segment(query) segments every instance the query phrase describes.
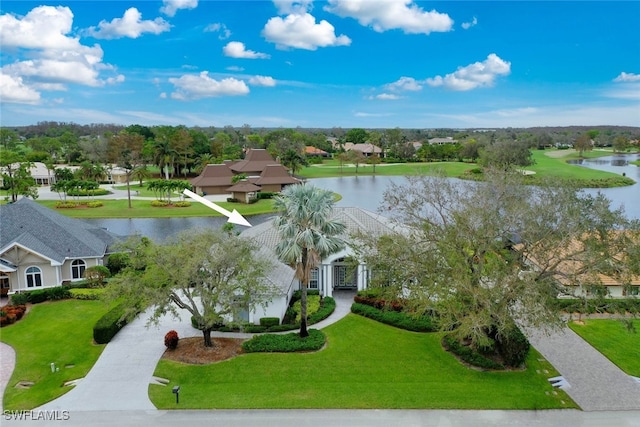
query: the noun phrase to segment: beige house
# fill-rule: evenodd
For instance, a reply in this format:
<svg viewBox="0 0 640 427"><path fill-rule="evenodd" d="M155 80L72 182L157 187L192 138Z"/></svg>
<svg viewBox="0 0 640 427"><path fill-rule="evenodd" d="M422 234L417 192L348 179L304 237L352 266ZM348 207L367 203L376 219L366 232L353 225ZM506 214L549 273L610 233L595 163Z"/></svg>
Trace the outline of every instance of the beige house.
<svg viewBox="0 0 640 427"><path fill-rule="evenodd" d="M66 217L27 198L23 198L14 203L0 206L0 285L3 295L58 286L64 283L83 279L85 268L104 264L106 258L110 253L110 248L119 238L102 228L92 226L83 221Z"/></svg>

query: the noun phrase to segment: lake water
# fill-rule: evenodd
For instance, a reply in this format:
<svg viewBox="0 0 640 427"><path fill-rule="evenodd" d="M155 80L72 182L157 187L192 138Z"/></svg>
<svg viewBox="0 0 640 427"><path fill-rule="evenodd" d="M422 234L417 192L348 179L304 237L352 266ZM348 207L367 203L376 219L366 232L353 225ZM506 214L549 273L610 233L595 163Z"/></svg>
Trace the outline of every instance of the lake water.
<svg viewBox="0 0 640 427"><path fill-rule="evenodd" d="M140 234L158 241L184 230L194 228L221 228L227 220L222 217L197 217L195 218L147 218L125 219L86 219L92 224L103 227L116 234L123 235ZM376 212L381 204L384 191L391 182L403 183L404 177L374 176L364 177L344 177L316 179L309 181L319 187L343 195L337 206L355 206L371 211ZM629 218L640 219L640 168L627 162L639 159L640 155L624 155L582 161L581 166L621 174L625 174L636 181L636 185L616 188L600 189L585 189L586 193L595 194L600 191L611 200L614 207L624 207L626 213ZM256 225L268 220L272 214L252 216L247 218L251 224Z"/></svg>

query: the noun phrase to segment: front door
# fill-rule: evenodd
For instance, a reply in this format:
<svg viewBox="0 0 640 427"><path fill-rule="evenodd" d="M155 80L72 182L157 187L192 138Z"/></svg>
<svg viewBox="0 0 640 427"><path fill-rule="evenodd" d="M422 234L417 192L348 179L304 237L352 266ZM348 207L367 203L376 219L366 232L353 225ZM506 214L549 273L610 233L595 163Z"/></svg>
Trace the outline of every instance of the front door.
<svg viewBox="0 0 640 427"><path fill-rule="evenodd" d="M355 267L351 264L345 264L342 259L334 262L333 267L333 284L334 289L357 289L357 272Z"/></svg>

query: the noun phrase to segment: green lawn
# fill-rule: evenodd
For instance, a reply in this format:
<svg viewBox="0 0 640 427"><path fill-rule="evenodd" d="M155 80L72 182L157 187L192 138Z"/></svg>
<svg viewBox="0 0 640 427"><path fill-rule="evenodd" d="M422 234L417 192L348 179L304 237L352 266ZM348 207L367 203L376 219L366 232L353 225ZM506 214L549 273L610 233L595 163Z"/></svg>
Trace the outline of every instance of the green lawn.
<svg viewBox="0 0 640 427"><path fill-rule="evenodd" d="M72 387L63 387L63 382L84 377L95 363L105 346L93 344L93 327L96 321L109 309L103 302L93 301L65 300L34 305L29 313L21 320L14 324L0 329L0 340L12 346L16 352L16 367L4 393L4 408L9 410L30 409L41 405L69 391ZM20 381L31 381L35 383L30 389L19 389L14 386ZM59 372L52 373L50 367L52 361L60 368Z"/></svg>
<svg viewBox="0 0 640 427"><path fill-rule="evenodd" d="M160 409L235 409L328 408L511 409L542 409L576 407L562 390L553 390L547 379L558 373L533 350L530 355L527 370L510 372L480 372L463 366L450 354L442 350L440 343L441 335L414 333L390 327L351 313L339 322L324 329L328 342L326 348L318 352L299 354L275 354L253 353L215 364L196 366L161 360L154 374L172 380L168 386L150 385L149 389L151 401ZM171 388L180 384L180 402L177 406Z"/></svg>
<svg viewBox="0 0 640 427"><path fill-rule="evenodd" d="M97 208L63 209L55 209L56 200L36 200L41 204L69 217L80 218L154 218L177 217L192 217L223 216L196 201L192 201L190 207L151 207L151 200L132 200L132 208L129 209L127 200L116 200L102 199L104 206ZM253 204L218 202L216 204L230 211L234 209L245 216L267 213L273 212L273 200L265 199Z"/></svg>
<svg viewBox="0 0 640 427"><path fill-rule="evenodd" d="M615 320L589 319L584 321L584 325L578 324L574 322L569 323L570 328L629 375L640 377L640 320L634 320L634 325L637 332L630 332L621 321Z"/></svg>
<svg viewBox="0 0 640 427"><path fill-rule="evenodd" d="M449 176L458 177L467 170L477 166L471 163L451 162L432 162L430 163L411 163L389 164L379 163L375 168L375 175L386 176L401 176L423 174L433 174L437 171L442 170ZM355 166L348 166L346 163L341 169L339 160L325 160L323 164L317 165L313 165L303 168L298 174L305 178L319 178L349 176L373 176L373 165L361 164L358 168L357 175Z"/></svg>
<svg viewBox="0 0 640 427"><path fill-rule="evenodd" d="M151 197L156 197L156 193L154 191L148 190L144 182L141 187L137 181L136 183L130 182L130 189L132 196ZM126 191L128 186L124 185L114 185L113 188L117 190L121 190ZM176 197L180 197L177 194Z"/></svg>

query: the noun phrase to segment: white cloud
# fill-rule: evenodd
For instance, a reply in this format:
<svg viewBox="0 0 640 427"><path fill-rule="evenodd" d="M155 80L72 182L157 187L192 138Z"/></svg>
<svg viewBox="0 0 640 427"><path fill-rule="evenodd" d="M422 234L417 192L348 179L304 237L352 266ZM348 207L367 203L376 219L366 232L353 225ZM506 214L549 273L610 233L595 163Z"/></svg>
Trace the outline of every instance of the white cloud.
<svg viewBox="0 0 640 427"><path fill-rule="evenodd" d="M175 16L176 12L181 9L192 9L196 8L198 4L198 0L163 0L163 7L161 7L160 12L170 17Z"/></svg>
<svg viewBox="0 0 640 427"><path fill-rule="evenodd" d="M622 73L613 80L615 82L633 82L640 81L640 74L621 72Z"/></svg>
<svg viewBox="0 0 640 427"><path fill-rule="evenodd" d="M28 86L24 84L22 78L18 76L16 77L1 73L0 76L0 97L3 102L31 104L36 104L40 102L40 93Z"/></svg>
<svg viewBox="0 0 640 427"><path fill-rule="evenodd" d="M272 87L276 86L276 81L272 78L273 77L256 75L256 76L251 77L249 80L249 84L256 86L259 86Z"/></svg>
<svg viewBox="0 0 640 427"><path fill-rule="evenodd" d="M387 100L394 100L401 99L400 95L387 93L383 93L371 97L368 99Z"/></svg>
<svg viewBox="0 0 640 427"><path fill-rule="evenodd" d="M246 50L244 43L235 41L232 41L223 47L223 52L226 56L234 58L255 59L266 59L270 58L270 55L263 53L256 52L251 50Z"/></svg>
<svg viewBox="0 0 640 427"><path fill-rule="evenodd" d="M395 82L385 85L385 89L396 92L399 91L418 91L422 89L421 82L418 81L411 77L404 77L404 76Z"/></svg>
<svg viewBox="0 0 640 427"><path fill-rule="evenodd" d="M273 0L274 4L278 10L279 14L285 15L290 14L303 14L311 10L312 6L313 0Z"/></svg>
<svg viewBox="0 0 640 427"><path fill-rule="evenodd" d="M324 9L341 17L350 17L356 19L362 26L371 26L376 32L383 32L387 30L400 29L409 34L429 34L433 32L447 32L451 30L453 25L453 20L446 14L435 11L425 11L411 0L381 0L377 1L365 0L329 0L329 4Z"/></svg>
<svg viewBox="0 0 640 427"><path fill-rule="evenodd" d="M225 68L227 69L225 70L237 72L241 72L245 70L244 69L243 67L235 66L230 66Z"/></svg>
<svg viewBox="0 0 640 427"><path fill-rule="evenodd" d="M612 89L604 92L604 96L609 98L631 100L640 100L640 83L632 80L625 80L626 83L623 85L619 85Z"/></svg>
<svg viewBox="0 0 640 427"><path fill-rule="evenodd" d="M356 117L361 117L365 118L370 117L386 117L393 116L393 114L391 113L375 113L359 112L355 112L354 115Z"/></svg>
<svg viewBox="0 0 640 427"><path fill-rule="evenodd" d="M351 44L351 39L345 35L335 36L335 27L325 20L316 23L315 17L307 13L302 14L290 14L284 18L276 17L269 19L264 28L262 34L267 41L275 43L279 49L296 48L310 50L315 50L319 47L338 46L347 46Z"/></svg>
<svg viewBox="0 0 640 427"><path fill-rule="evenodd" d="M199 74L195 75L194 74L184 75L179 78L170 78L169 82L173 84L176 89L171 95L172 99L187 100L192 100L211 97L228 96L237 96L249 94L249 89L245 82L234 78L227 78L220 80L216 80L209 77L207 71L204 71Z"/></svg>
<svg viewBox="0 0 640 427"><path fill-rule="evenodd" d="M476 17L473 17L472 21L470 22L465 22L461 24L461 27L466 30L476 25L477 25L478 21Z"/></svg>
<svg viewBox="0 0 640 427"><path fill-rule="evenodd" d="M464 67L459 67L455 72L445 75L444 77L438 76L426 79L426 83L434 87L441 86L451 90L464 91L475 89L479 87L488 87L493 86L495 79L499 76L509 75L511 66L510 62L504 61L495 54L491 53L484 61L474 63Z"/></svg>
<svg viewBox="0 0 640 427"><path fill-rule="evenodd" d="M221 34L217 37L221 40L224 40L230 37L232 33L231 32L226 26L225 24L219 23L213 23L204 28L204 32L218 32Z"/></svg>
<svg viewBox="0 0 640 427"><path fill-rule="evenodd" d="M68 7L39 6L33 9L23 17L8 14L0 15L0 38L3 44L3 48L10 47L23 50L22 59L6 64L2 67L3 81L3 102L38 102L42 91L55 91L66 90L66 84L78 84L88 86L97 87L124 81L124 76L115 74L115 67L102 62L104 53L99 45L87 46L81 44L78 37L67 35L72 32L73 14ZM101 77L101 73L112 73L112 76L105 78Z"/></svg>
<svg viewBox="0 0 640 427"><path fill-rule="evenodd" d="M102 39L116 39L126 37L134 39L140 37L143 33L159 34L170 30L171 26L168 22L159 17L154 20L142 20L142 14L134 7L125 10L122 18L115 18L109 22L103 20L99 23L97 29L94 25L86 31L91 36Z"/></svg>

